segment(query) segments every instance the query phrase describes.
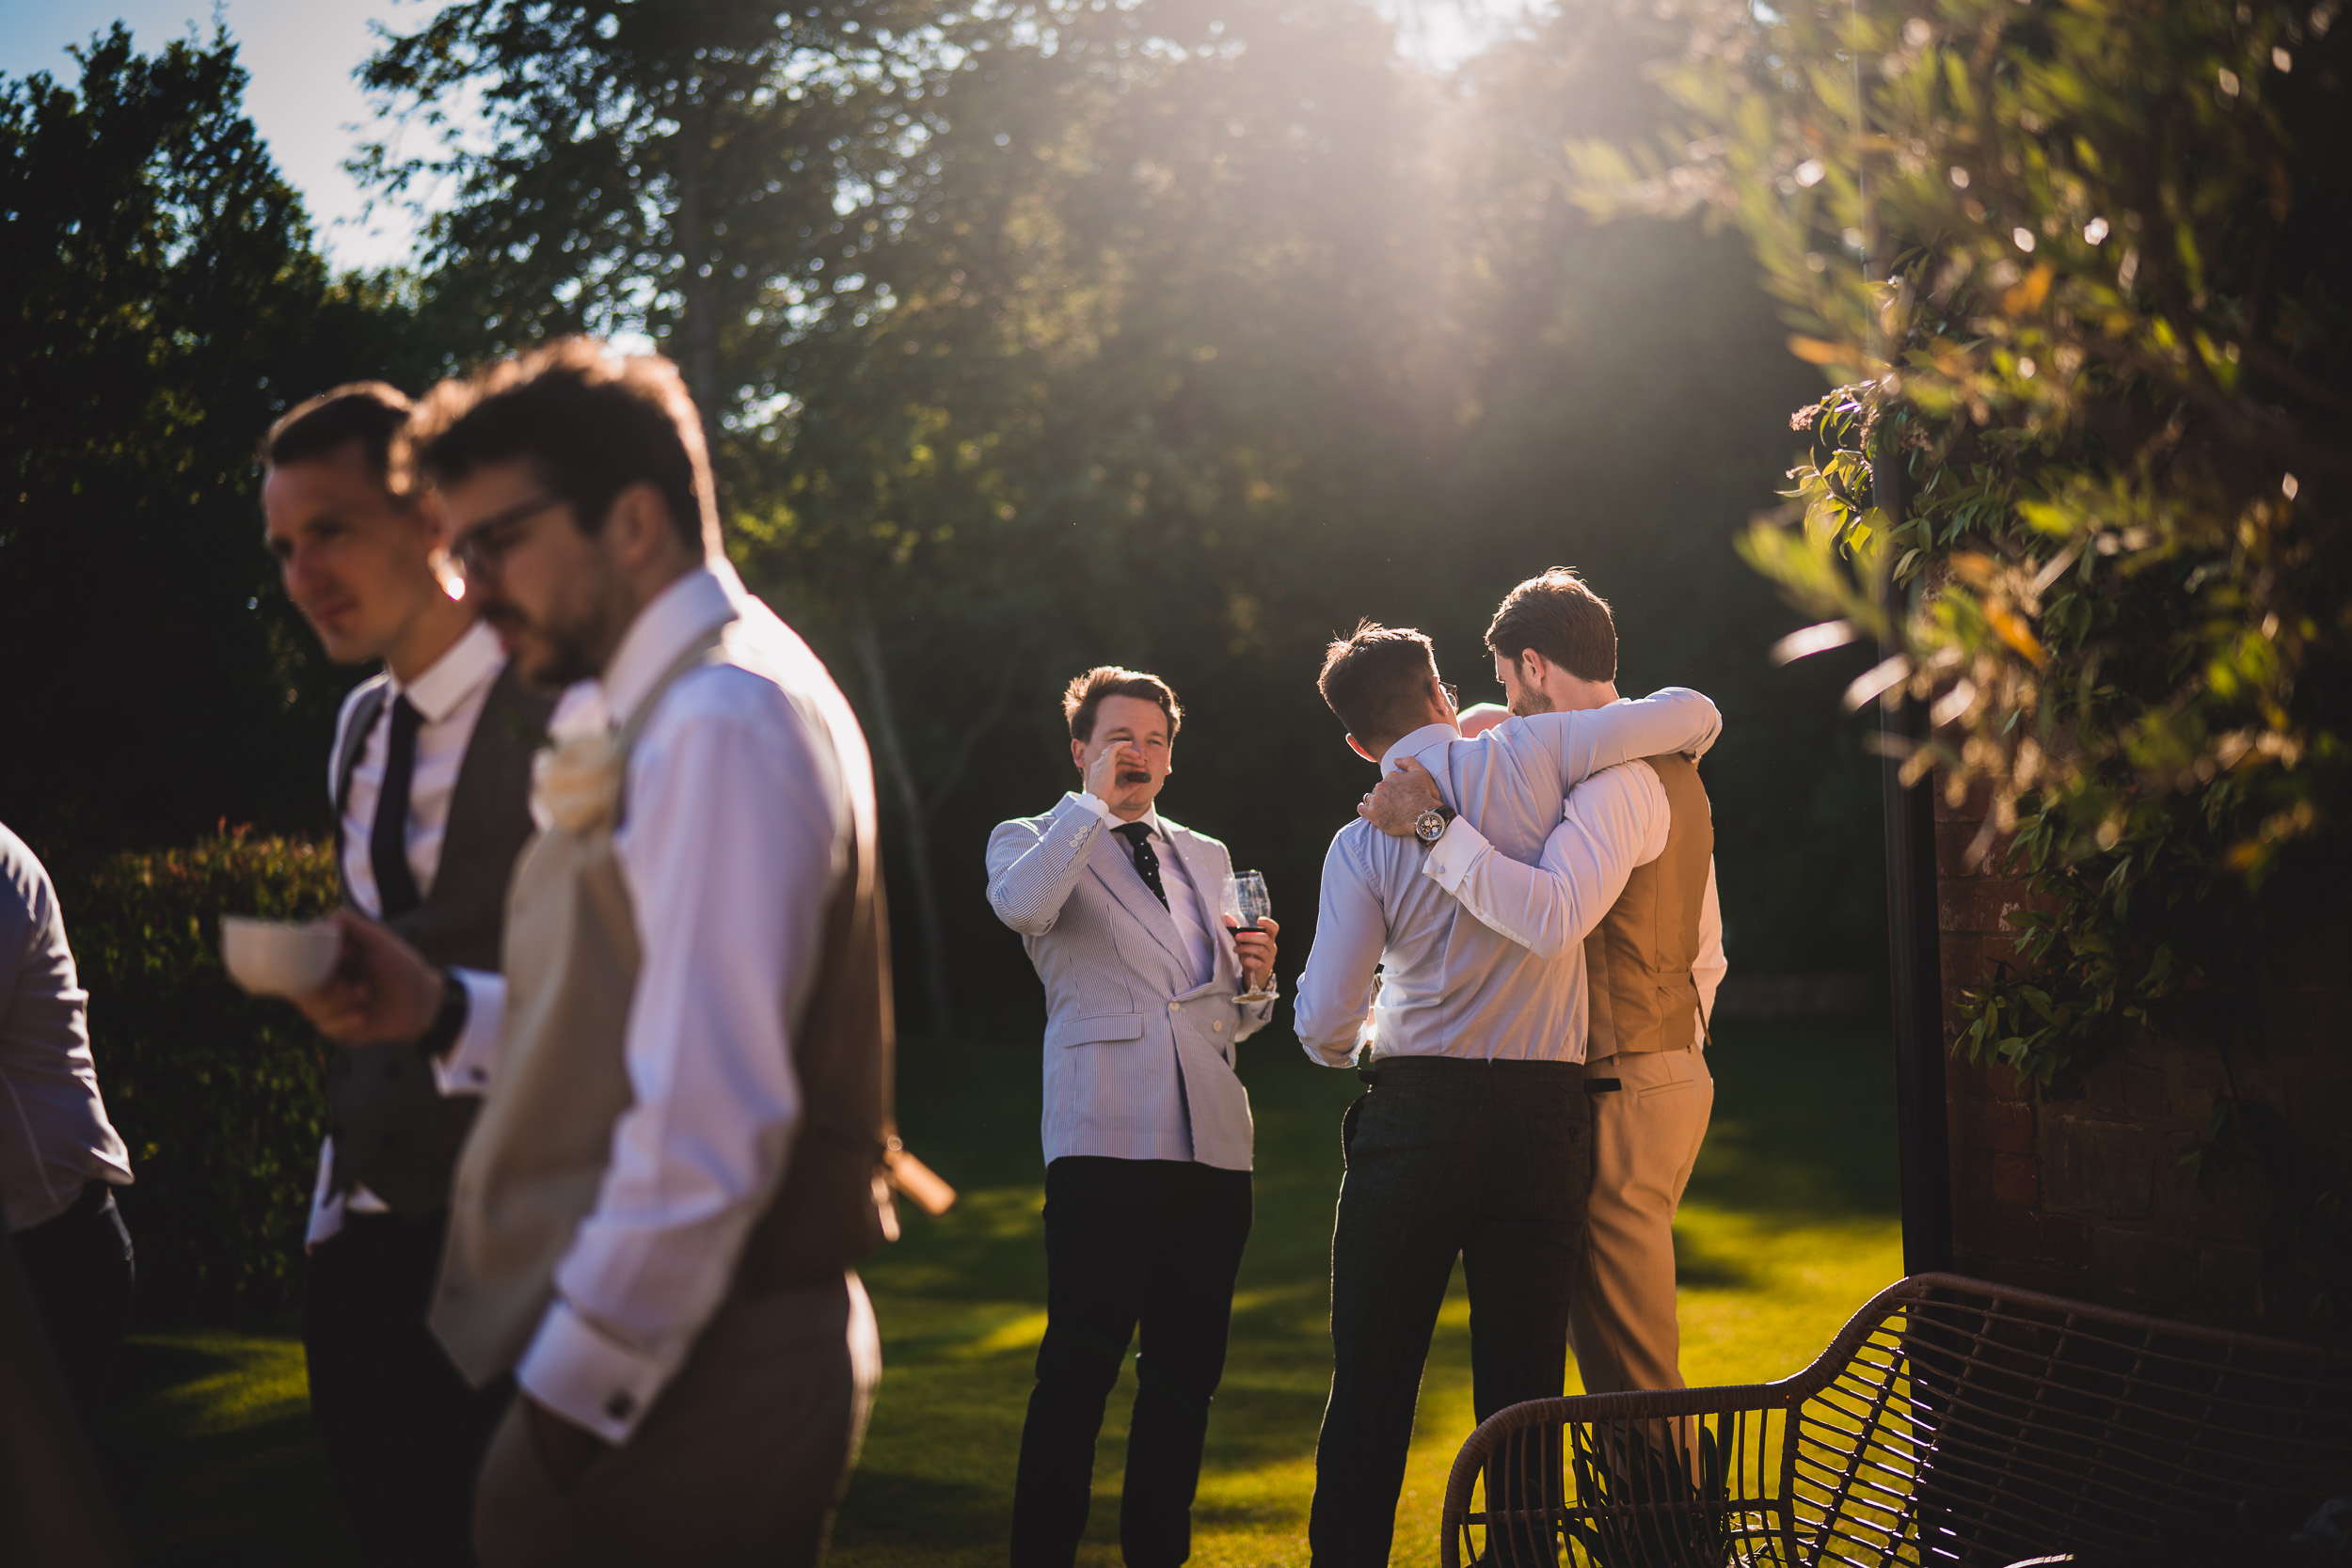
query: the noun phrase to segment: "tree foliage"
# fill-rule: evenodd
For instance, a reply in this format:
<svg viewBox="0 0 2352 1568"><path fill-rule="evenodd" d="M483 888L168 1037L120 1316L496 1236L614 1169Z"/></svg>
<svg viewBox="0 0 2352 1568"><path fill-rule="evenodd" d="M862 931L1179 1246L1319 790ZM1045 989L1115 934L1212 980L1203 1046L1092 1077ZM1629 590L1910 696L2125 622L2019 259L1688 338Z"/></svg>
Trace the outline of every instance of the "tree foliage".
<svg viewBox="0 0 2352 1568"><path fill-rule="evenodd" d="M2336 4L2051 0L1804 6L1765 14L1700 0L1669 83L1690 123L1670 148L1581 148L1588 198L1600 207L1710 208L1746 234L1798 330L1789 346L1842 385L1792 420L1812 438L1782 520L1749 533L1749 558L1824 623L1790 644L1795 653L1865 633L1888 651L1849 697L1925 702L1931 733L1904 764L1913 780L1934 768L1955 805L1977 792L1990 809L1973 853L2010 855L2031 878L2013 972L1967 994L1964 1047L2044 1082L2086 1069L2127 1027L2183 1028L2194 994L2250 995L2267 940L2341 900L2352 648L2351 451L2342 436L2352 400L2352 199L2341 150L2352 141L2352 46ZM2290 1229L2323 1180L2278 1183ZM2252 1114L2224 1101L2204 1161Z"/></svg>
<svg viewBox="0 0 2352 1568"><path fill-rule="evenodd" d="M9 436L0 458L0 667L15 673L0 690L0 813L25 833L95 846L189 837L222 816L299 816L321 797L319 764L339 681L282 598L262 546L252 451L274 415L328 383L395 367L400 307L378 285L329 281L300 208L241 110L245 75L225 35L141 55L119 25L81 50L78 88L41 74L0 85L0 418Z"/></svg>

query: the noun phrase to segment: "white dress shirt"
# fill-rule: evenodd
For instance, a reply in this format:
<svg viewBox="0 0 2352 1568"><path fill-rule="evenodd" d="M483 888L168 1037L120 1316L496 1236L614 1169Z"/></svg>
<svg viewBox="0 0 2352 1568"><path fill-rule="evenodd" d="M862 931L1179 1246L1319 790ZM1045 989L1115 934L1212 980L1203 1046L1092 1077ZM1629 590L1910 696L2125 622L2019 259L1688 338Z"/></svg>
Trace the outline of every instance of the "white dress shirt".
<svg viewBox="0 0 2352 1568"><path fill-rule="evenodd" d="M98 1085L87 1030L87 993L81 988L54 886L40 860L12 832L0 825L0 1233L25 1230L64 1213L92 1179L119 1186L133 1181L126 1148L107 1117Z"/></svg>
<svg viewBox="0 0 2352 1568"><path fill-rule="evenodd" d="M642 958L626 1024L624 1053L635 1101L618 1119L599 1195L554 1272L556 1297L516 1370L521 1387L542 1404L614 1443L627 1440L722 1302L750 1230L780 1186L802 1110L792 1036L816 981L826 908L850 851L852 788L871 765L850 711L817 656L718 560L665 588L633 621L601 679L568 692L550 727L559 735L629 718L680 657L713 626L739 615L715 659L679 676L640 735L627 764L625 817L612 842L630 892ZM460 1041L436 1069L445 1090L479 1086L493 1077L506 990L502 976L458 971L470 1006Z"/></svg>
<svg viewBox="0 0 2352 1568"><path fill-rule="evenodd" d="M338 821L338 854L351 902L369 918L380 918L382 907L372 861L371 840L389 760L390 715L394 700L405 695L420 714L405 836L406 857L421 896L429 894L437 873L456 782L476 724L506 657L495 632L478 621L414 681L405 684L388 673L377 678L389 689L354 764ZM323 1143L306 1245L314 1248L340 1231L345 1212L383 1213L389 1206L362 1185L342 1196L333 1192L331 1133ZM355 706L373 683L363 683L347 697L340 713L328 766L329 799L343 782L335 776Z"/></svg>
<svg viewBox="0 0 2352 1568"><path fill-rule="evenodd" d="M1316 933L1294 1008L1296 1034L1310 1055L1328 1066L1346 1067L1368 1038L1373 1055L1445 1054L1483 1059L1582 1060L1582 1031L1573 1026L1574 982L1565 966L1546 962L1470 914L1422 870L1428 850L1416 838L1391 838L1359 816L1339 831L1326 857ZM1430 771L1445 802L1480 828L1495 848L1532 866L1539 860L1570 788L1604 767L1670 751L1702 754L1721 730L1713 704L1696 692L1669 688L1644 699L1585 711L1514 718L1470 740L1450 723L1425 725L1391 744L1379 765L1384 775L1409 755Z"/></svg>
<svg viewBox="0 0 2352 1568"><path fill-rule="evenodd" d="M1422 872L1453 895L1479 920L1543 958L1566 962L1575 968L1574 1022L1580 1038L1589 1036L1589 996L1583 941L1613 906L1634 867L1653 863L1667 847L1672 825L1671 808L1661 783L1648 762L1638 760L1597 773L1572 789L1564 805L1562 825L1549 835L1539 864L1532 868L1495 851L1473 824L1457 816L1432 849ZM1700 911L1699 952L1692 972L1701 997L1693 1044L1703 1050L1717 990L1727 969L1713 863L1711 857Z"/></svg>

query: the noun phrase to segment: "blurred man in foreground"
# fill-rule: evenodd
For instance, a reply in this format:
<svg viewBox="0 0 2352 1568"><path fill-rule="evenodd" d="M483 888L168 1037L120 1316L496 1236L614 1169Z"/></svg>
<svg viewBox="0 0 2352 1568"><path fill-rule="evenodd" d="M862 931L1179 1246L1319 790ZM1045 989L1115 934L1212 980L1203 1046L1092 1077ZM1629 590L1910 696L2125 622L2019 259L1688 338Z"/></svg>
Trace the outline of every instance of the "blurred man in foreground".
<svg viewBox="0 0 2352 1568"><path fill-rule="evenodd" d="M1346 1068L1368 1039L1367 1088L1343 1120L1346 1166L1333 1237L1331 1299L1334 1376L1318 1444L1309 1540L1321 1568L1369 1568L1387 1563L1422 1367L1454 1257L1462 1257L1471 1299L1474 1407L1480 1420L1515 1402L1558 1396L1564 1385L1570 1302L1581 1263L1593 1117L1584 1083L1581 964L1550 963L1467 915L1449 889L1460 872L1443 840L1454 821L1467 817L1497 849L1531 864L1539 857L1570 788L1607 766L1675 749L1705 750L1720 728L1712 704L1678 689L1604 710L1513 719L1472 741L1460 737L1454 691L1439 679L1428 638L1368 622L1330 645L1319 685L1353 749L1385 773L1413 760L1436 781L1439 799L1403 838L1385 836L1360 816L1339 831L1326 858L1315 942L1300 982L1295 1028L1311 1056ZM1597 845L1590 903L1597 911L1613 901L1639 845L1614 830Z"/></svg>
<svg viewBox="0 0 2352 1568"><path fill-rule="evenodd" d="M112 1194L134 1180L123 1141L110 1123L98 1084L86 1022L87 993L81 989L55 888L46 869L23 840L0 824L0 1216L30 1300L86 1428L99 1405L128 1318L135 1275L134 1250Z"/></svg>
<svg viewBox="0 0 2352 1568"><path fill-rule="evenodd" d="M1234 1281L1252 1220L1252 1129L1247 1091L1233 1072L1239 1041L1264 1026L1273 1012L1277 923L1244 931L1220 913L1231 860L1225 846L1157 813L1183 710L1169 686L1152 674L1105 665L1073 679L1062 701L1080 786L1041 816L999 824L987 846L988 897L999 919L1020 934L1049 996L1043 1063L1048 1315L1022 1441L1010 1541L1014 1568L1069 1568L1087 1522L1096 1436L1131 1339L1142 1334L1120 1525L1127 1568L1171 1568L1185 1560L1209 1406L1224 1368Z"/></svg>
<svg viewBox="0 0 2352 1568"><path fill-rule="evenodd" d="M391 446L409 418L408 399L382 383L342 386L287 413L263 441L265 536L288 594L336 663L383 662L343 703L326 772L343 903L409 940L436 962L497 970L512 867L530 833L528 769L550 704L527 690L471 601L448 591L439 515L428 498L392 483ZM444 1239L455 1158L480 1104L478 1085L443 1097L407 1039L334 1053L327 1063L328 1119L311 1210L303 1328L312 1416L361 1551L382 1565L469 1562L474 1476L509 1392L502 1383L473 1390L431 1334L424 1320Z"/></svg>
<svg viewBox="0 0 2352 1568"><path fill-rule="evenodd" d="M530 679L547 689L571 685L532 801L543 827L516 875L504 977L434 964L380 925L346 918L346 972L304 1006L330 1037L352 1042L418 1038L440 1084L487 1083L486 1101L464 1151L433 1327L476 1385L513 1372L519 1392L485 1459L475 1519L476 1546L488 1564L802 1564L817 1560L881 1371L875 1321L850 1264L896 1232L885 1187L891 1017L869 755L850 708L806 644L744 589L723 555L700 420L673 365L573 339L435 390L408 433L417 469L439 489L469 592Z"/></svg>

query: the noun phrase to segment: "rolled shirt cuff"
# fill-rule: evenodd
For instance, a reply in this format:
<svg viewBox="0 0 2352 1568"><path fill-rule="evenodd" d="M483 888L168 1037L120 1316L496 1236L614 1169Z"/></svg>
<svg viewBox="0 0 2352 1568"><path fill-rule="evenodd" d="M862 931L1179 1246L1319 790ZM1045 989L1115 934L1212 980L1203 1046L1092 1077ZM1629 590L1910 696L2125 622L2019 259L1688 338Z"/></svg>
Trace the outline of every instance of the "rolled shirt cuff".
<svg viewBox="0 0 2352 1568"><path fill-rule="evenodd" d="M1463 880L1476 865L1480 857L1490 851L1491 846L1465 816L1456 816L1447 823L1444 833L1432 847L1422 866L1422 874L1436 881L1449 894L1457 894Z"/></svg>
<svg viewBox="0 0 2352 1568"><path fill-rule="evenodd" d="M626 1443L676 1370L675 1362L626 1344L596 1328L560 1298L551 1304L516 1370L516 1384L539 1404L612 1444Z"/></svg>
<svg viewBox="0 0 2352 1568"><path fill-rule="evenodd" d="M458 968L451 972L467 992L467 1019L452 1050L431 1060L437 1091L444 1097L479 1097L486 1094L496 1064L501 1037L506 984L501 974Z"/></svg>

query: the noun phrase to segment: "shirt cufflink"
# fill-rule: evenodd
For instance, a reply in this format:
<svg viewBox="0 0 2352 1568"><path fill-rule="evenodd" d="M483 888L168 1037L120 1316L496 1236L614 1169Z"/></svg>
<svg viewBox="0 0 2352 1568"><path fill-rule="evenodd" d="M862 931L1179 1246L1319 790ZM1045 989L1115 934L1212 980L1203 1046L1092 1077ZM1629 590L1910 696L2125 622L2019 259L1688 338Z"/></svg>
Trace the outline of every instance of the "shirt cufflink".
<svg viewBox="0 0 2352 1568"><path fill-rule="evenodd" d="M628 1346L596 1329L560 1298L551 1304L516 1371L516 1383L539 1404L611 1444L626 1443L676 1370L668 1360Z"/></svg>
<svg viewBox="0 0 2352 1568"><path fill-rule="evenodd" d="M1478 857L1488 846L1464 817L1457 816L1447 824L1444 833L1433 845L1422 866L1422 874L1436 881L1448 893L1454 893L1475 864Z"/></svg>
<svg viewBox="0 0 2352 1568"><path fill-rule="evenodd" d="M479 1097L486 1094L500 1048L506 987L501 974L459 968L449 972L467 992L467 1014L453 1047L445 1053L429 1058L437 1091L444 1097Z"/></svg>

